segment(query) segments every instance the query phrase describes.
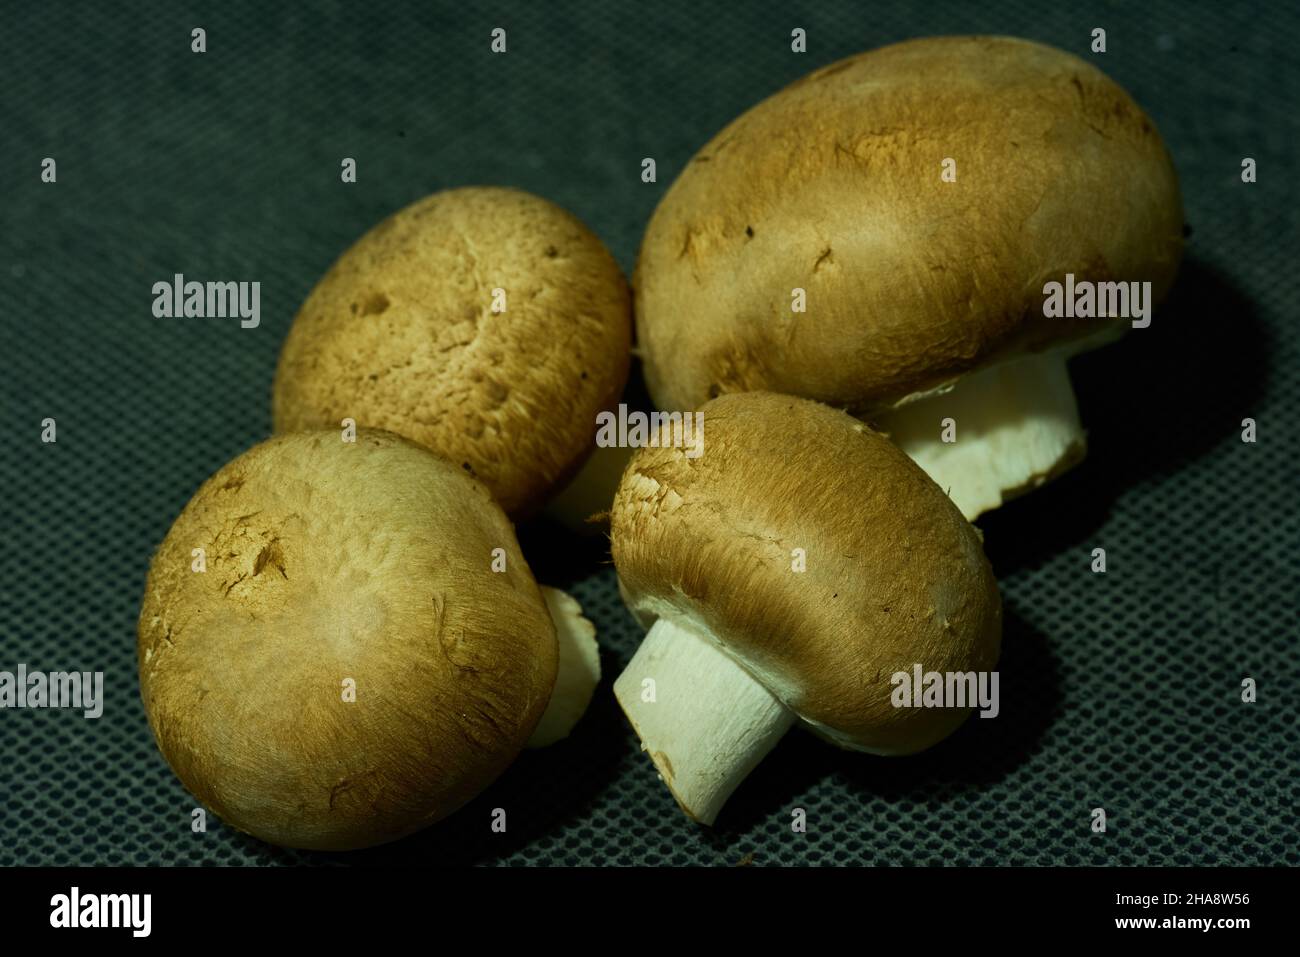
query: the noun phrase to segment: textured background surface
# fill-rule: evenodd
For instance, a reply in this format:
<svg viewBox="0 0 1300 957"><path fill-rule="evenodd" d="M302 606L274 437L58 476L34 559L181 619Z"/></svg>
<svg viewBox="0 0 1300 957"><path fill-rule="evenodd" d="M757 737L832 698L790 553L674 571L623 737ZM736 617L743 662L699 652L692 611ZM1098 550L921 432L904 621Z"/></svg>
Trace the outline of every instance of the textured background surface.
<svg viewBox="0 0 1300 957"><path fill-rule="evenodd" d="M704 2L439 6L323 5L315 15L234 2L209 11L173 2L129 14L40 3L8 16L0 41L0 350L2 354L0 668L105 670L109 701L98 722L67 711L0 711L0 863L513 863L753 863L1297 864L1298 685L1297 414L1300 404L1296 274L1297 16L1223 4L926 4L894 12L877 3L710 6ZM336 255L380 217L436 189L471 183L511 184L554 199L587 220L629 270L643 224L677 170L728 119L805 72L859 50L926 33L1000 32L1040 39L1086 56L1090 28L1107 27L1110 53L1094 59L1154 116L1177 161L1193 236L1174 297L1147 332L1077 362L1076 379L1092 457L1065 480L982 521L1008 609L1000 719L970 722L949 741L919 757L893 761L839 753L804 734L790 735L742 788L713 832L686 823L641 756L607 688L639 638L598 549L535 527L522 535L540 580L571 585L600 629L607 678L589 715L567 744L525 757L473 805L422 835L387 848L346 856L280 851L219 825L191 834L188 797L156 751L137 695L133 631L149 555L200 481L269 431L268 393L277 350L297 306ZM174 274L262 282L262 326L152 318L150 286ZM1101 804L1111 815L1108 835L1090 835L1088 810ZM1248 674L1260 682L1260 702L1243 707L1237 685ZM1238 168L1243 155L1259 160L1260 182L1244 187ZM340 157L359 158L359 184L339 184ZM509 54L489 55L489 30L509 29ZM658 157L660 184L639 182L639 159ZM509 834L490 834L488 811L509 809ZM790 808L808 808L809 834L790 834ZM791 27L809 30L809 54L789 53ZM39 183L41 157L58 159L58 185ZM42 417L58 418L58 445L39 443ZM1238 441L1243 416L1259 420L1258 445ZM1109 574L1090 574L1089 551L1107 548ZM208 54L189 53L189 30L207 28Z"/></svg>

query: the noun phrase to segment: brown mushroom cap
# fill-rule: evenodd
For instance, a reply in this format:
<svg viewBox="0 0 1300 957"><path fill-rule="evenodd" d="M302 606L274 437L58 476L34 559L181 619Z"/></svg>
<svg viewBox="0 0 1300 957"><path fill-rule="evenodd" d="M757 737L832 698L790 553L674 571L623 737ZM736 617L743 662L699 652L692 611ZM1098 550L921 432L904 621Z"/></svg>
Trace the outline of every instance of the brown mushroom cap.
<svg viewBox="0 0 1300 957"><path fill-rule="evenodd" d="M638 618L669 617L714 636L734 658L796 714L840 745L891 754L919 750L942 738L966 716L960 710L893 708L890 675L920 664L928 671L983 671L996 663L1001 633L1001 598L976 532L926 474L888 440L848 414L805 400L762 392L722 396L704 405L704 452L692 460L679 448L641 448L629 466L616 498L611 519L613 554L625 599ZM806 572L792 570L794 549L804 549Z"/></svg>
<svg viewBox="0 0 1300 957"><path fill-rule="evenodd" d="M1152 281L1154 298L1164 297L1182 253L1182 212L1175 172L1154 124L1122 89L1092 65L1057 49L1012 38L946 37L911 41L855 56L819 70L752 108L721 131L687 166L658 206L642 243L634 282L638 344L651 394L662 408L687 410L720 393L763 389L804 396L865 413L933 389L1002 356L1101 331L1107 321L1043 318L1043 284L1051 280ZM794 288L806 290L807 313L791 312ZM957 182L940 179L945 158L956 160Z"/></svg>
<svg viewBox="0 0 1300 957"><path fill-rule="evenodd" d="M501 188L465 188L436 193L396 213L368 232L335 263L305 301L284 343L273 391L273 414L276 431L337 426L343 418L396 432L435 451L485 483L508 512L518 517L536 509L576 471L592 446L596 414L616 401L627 378L631 329L629 292L621 271L600 240L577 219L553 203L521 191ZM504 290L506 312L492 313L494 289Z"/></svg>
<svg viewBox="0 0 1300 957"><path fill-rule="evenodd" d="M451 813L499 775L520 751L547 705L556 676L557 652L553 623L505 516L484 487L426 450L389 433L362 431L353 445L333 431L284 435L260 444L223 467L199 489L170 530L151 563L138 630L138 655L143 703L161 751L187 788L231 825L279 845L331 849L359 848L400 837ZM504 549L506 571L491 570L495 548ZM191 570L197 548L206 552L206 572ZM343 701L344 680L355 681L355 702Z"/></svg>

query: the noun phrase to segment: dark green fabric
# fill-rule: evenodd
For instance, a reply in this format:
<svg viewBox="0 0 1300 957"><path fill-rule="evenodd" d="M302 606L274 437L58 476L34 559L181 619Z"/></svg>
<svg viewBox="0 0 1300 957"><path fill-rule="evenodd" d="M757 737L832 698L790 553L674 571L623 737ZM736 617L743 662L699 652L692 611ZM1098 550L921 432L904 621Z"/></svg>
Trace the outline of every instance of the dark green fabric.
<svg viewBox="0 0 1300 957"><path fill-rule="evenodd" d="M66 711L0 711L0 863L495 863L526 864L753 863L1297 864L1298 493L1296 283L1297 9L1212 4L838 3L326 4L313 14L270 3L26 4L8 12L0 38L0 317L4 358L0 668L105 670L109 702L97 722ZM839 752L802 733L790 735L738 793L713 831L688 824L661 786L612 701L608 684L639 640L598 546L575 544L542 527L523 534L539 578L572 587L600 628L606 676L592 710L568 743L521 759L489 792L437 827L394 846L351 855L313 855L269 847L219 824L192 835L189 797L156 752L137 694L133 633L149 555L200 481L269 431L268 393L278 348L297 306L333 258L382 216L436 189L471 183L509 184L549 197L587 220L629 270L648 214L683 164L724 122L811 69L860 50L922 34L977 32L1030 36L1087 56L1127 88L1155 119L1177 162L1193 235L1173 299L1146 332L1076 363L1075 379L1092 446L1089 461L1064 480L981 521L1008 610L999 719L971 721L950 740L917 758L888 760ZM174 275L262 282L262 325L153 319L151 285ZM358 158L359 183L338 182L343 156ZM508 29L508 54L489 53L490 30ZM1107 29L1109 53L1088 53L1089 32ZM1109 833L1090 833L1090 809L1108 810ZM790 53L791 28L808 30L808 54ZM1242 157L1258 160L1259 183L1240 183ZM1088 571L1093 547L1108 550L1108 574ZM508 810L508 834L490 832L489 810ZM639 181L644 156L658 159L659 183ZM39 442L44 417L58 419L57 445ZM808 809L808 834L790 832L793 807ZM1240 442L1240 421L1258 419L1258 444ZM40 160L57 159L58 183L40 183ZM208 53L190 53L192 27L206 28ZM1259 702L1241 704L1239 683L1257 679Z"/></svg>

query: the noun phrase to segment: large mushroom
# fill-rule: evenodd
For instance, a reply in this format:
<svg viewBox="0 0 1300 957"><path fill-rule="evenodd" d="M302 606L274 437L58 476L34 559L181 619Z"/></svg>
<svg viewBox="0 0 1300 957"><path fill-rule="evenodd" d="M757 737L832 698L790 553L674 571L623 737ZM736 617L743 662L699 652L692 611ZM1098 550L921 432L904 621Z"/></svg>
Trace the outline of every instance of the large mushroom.
<svg viewBox="0 0 1300 957"><path fill-rule="evenodd" d="M1087 61L1038 43L1000 37L947 37L906 42L849 58L816 71L741 115L702 148L670 188L648 225L634 277L637 338L651 395L663 409L688 410L721 393L764 389L811 398L846 409L885 430L925 468L971 518L1060 473L1084 455L1085 442L1065 359L1122 334L1130 319L1044 317L1047 283L1150 282L1150 305L1164 297L1181 257L1183 220L1175 171L1153 122L1120 87Z"/></svg>
<svg viewBox="0 0 1300 957"><path fill-rule="evenodd" d="M363 426L388 429L426 446L486 484L512 518L528 517L576 475L593 446L597 414L616 403L627 378L631 329L629 292L621 271L600 240L575 217L551 202L518 190L476 186L439 192L399 211L373 228L339 258L306 299L285 340L273 387L273 420L277 431L336 426L346 417Z"/></svg>
<svg viewBox="0 0 1300 957"><path fill-rule="evenodd" d="M640 448L622 479L611 517L613 555L625 601L649 632L613 689L666 784L689 817L711 824L728 796L791 726L800 723L840 747L880 754L906 754L931 746L956 728L969 710L898 708L891 702L891 676L921 665L928 672L982 672L994 667L1000 642L1002 604L977 533L933 481L888 440L848 414L810 401L763 392L723 396L704 405L703 449L696 453L662 437L660 447Z"/></svg>
<svg viewBox="0 0 1300 957"><path fill-rule="evenodd" d="M557 626L516 542L512 526L485 486L428 451L390 433L363 430L352 444L327 430L278 436L237 457L204 483L172 526L151 564L138 626L138 662L143 703L161 751L187 788L231 825L273 843L305 848L349 849L395 839L446 816L476 795L508 766L533 735L552 740L565 732L586 705L571 699L572 688L557 690ZM582 631L581 612L560 600L555 611L562 631Z"/></svg>

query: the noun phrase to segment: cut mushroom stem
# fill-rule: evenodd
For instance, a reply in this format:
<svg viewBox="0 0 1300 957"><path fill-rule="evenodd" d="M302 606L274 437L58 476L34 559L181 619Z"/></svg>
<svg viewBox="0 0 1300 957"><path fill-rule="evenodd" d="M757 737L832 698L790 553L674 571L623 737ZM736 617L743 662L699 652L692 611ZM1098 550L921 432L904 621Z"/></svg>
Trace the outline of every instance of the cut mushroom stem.
<svg viewBox="0 0 1300 957"><path fill-rule="evenodd" d="M572 481L546 505L544 512L570 530L588 535L600 535L607 524L608 513L624 471L634 452L635 448L614 446L609 447L597 446Z"/></svg>
<svg viewBox="0 0 1300 957"><path fill-rule="evenodd" d="M711 825L730 795L795 722L795 716L769 690L723 650L710 634L660 617L650 629L634 657L614 684L615 695L664 781L684 811L697 822Z"/></svg>
<svg viewBox="0 0 1300 957"><path fill-rule="evenodd" d="M579 603L565 591L541 585L541 591L555 626L558 649L558 664L556 680L549 703L526 745L529 749L548 746L568 736L587 709L600 678L600 660L594 625L584 617Z"/></svg>
<svg viewBox="0 0 1300 957"><path fill-rule="evenodd" d="M952 389L873 417L876 424L946 492L968 520L1063 473L1082 459L1087 445L1067 367L1071 350L1061 349L1009 360L962 377Z"/></svg>

